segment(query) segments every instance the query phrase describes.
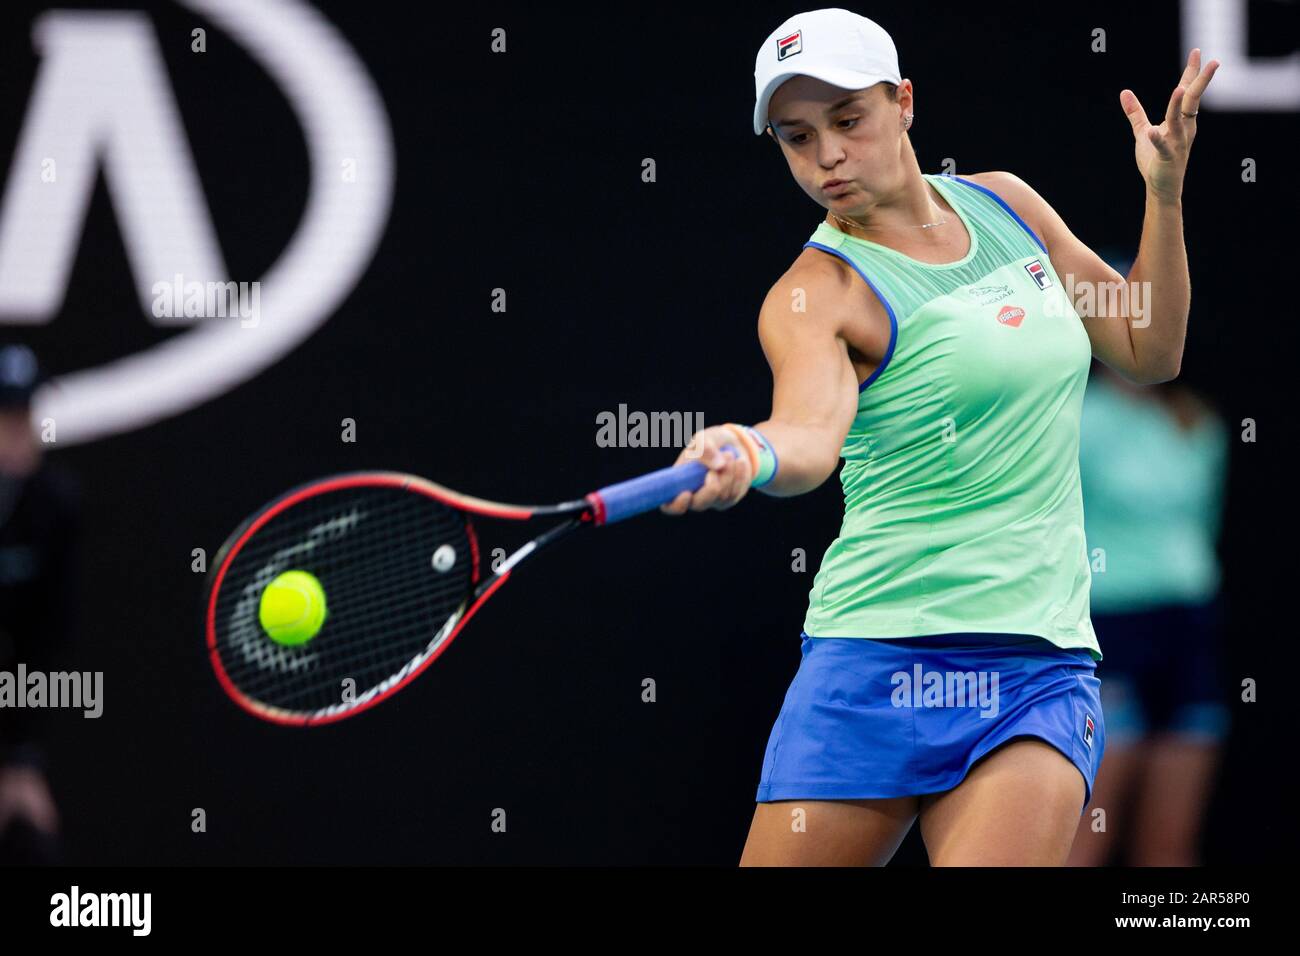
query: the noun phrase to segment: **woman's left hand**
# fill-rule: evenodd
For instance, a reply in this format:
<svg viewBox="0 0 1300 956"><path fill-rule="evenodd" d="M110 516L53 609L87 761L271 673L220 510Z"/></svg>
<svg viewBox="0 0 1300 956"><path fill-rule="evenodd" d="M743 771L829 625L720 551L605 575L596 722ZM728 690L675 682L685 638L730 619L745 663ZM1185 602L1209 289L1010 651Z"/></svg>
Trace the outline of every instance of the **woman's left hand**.
<svg viewBox="0 0 1300 956"><path fill-rule="evenodd" d="M1198 112L1201 97L1220 63L1214 59L1202 70L1200 66L1201 49L1195 47L1189 54L1187 66L1169 101L1164 121L1158 125L1151 124L1135 94L1129 89L1122 90L1120 96L1122 106L1131 123L1135 138L1136 162L1149 191L1161 199L1173 201L1179 199L1191 144L1195 136L1197 118L1181 115Z"/></svg>

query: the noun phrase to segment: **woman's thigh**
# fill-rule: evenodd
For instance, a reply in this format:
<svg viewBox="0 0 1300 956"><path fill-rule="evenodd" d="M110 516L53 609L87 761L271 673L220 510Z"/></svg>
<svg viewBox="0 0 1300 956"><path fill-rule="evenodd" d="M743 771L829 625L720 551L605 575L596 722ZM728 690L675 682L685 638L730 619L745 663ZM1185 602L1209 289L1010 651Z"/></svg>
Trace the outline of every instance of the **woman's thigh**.
<svg viewBox="0 0 1300 956"><path fill-rule="evenodd" d="M1065 864L1074 838L1086 794L1085 782L1078 768L1054 747L1039 739L1015 738L993 750L972 767L960 784L949 791L922 797L920 810L921 832L933 866L1053 866Z"/></svg>
<svg viewBox="0 0 1300 956"><path fill-rule="evenodd" d="M740 862L740 866L882 866L891 859L916 818L919 808L918 798L909 797L882 799L829 800L797 799L758 803Z"/></svg>

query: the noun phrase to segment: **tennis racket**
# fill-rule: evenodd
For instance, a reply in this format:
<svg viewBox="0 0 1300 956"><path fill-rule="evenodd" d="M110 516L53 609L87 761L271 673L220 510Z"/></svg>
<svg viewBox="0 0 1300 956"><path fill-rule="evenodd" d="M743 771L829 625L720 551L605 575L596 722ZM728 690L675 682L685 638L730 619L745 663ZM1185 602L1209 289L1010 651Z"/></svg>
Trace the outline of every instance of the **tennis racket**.
<svg viewBox="0 0 1300 956"><path fill-rule="evenodd" d="M603 488L577 500L543 506L505 504L468 496L414 475L383 471L340 474L304 484L281 495L245 520L218 550L205 589L208 656L221 687L240 707L258 718L284 725L318 726L359 714L393 695L425 671L449 646L466 623L526 559L584 527L603 527L652 510L703 484L709 470L700 462L688 462ZM324 620L311 639L290 646L271 637L258 611L268 585L290 571L305 571L316 579L324 596ZM549 516L563 519L485 570L475 520L485 518L522 522ZM734 445L723 447L739 458Z"/></svg>

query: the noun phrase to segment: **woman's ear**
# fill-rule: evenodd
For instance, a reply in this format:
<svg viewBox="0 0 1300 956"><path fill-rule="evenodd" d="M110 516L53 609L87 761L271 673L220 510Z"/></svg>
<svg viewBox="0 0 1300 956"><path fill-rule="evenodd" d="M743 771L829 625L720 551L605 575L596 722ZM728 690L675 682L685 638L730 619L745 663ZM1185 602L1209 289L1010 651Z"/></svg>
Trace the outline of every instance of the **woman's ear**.
<svg viewBox="0 0 1300 956"><path fill-rule="evenodd" d="M896 86L891 102L899 105L902 114L914 112L914 100L913 91L910 85L910 81L904 78L902 82Z"/></svg>

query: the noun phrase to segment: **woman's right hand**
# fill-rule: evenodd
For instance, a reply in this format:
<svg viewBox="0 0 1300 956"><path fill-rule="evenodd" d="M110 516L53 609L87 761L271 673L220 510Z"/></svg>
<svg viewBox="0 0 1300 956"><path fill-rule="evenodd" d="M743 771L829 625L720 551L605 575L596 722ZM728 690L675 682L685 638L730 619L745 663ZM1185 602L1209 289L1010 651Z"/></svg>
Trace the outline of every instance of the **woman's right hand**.
<svg viewBox="0 0 1300 956"><path fill-rule="evenodd" d="M694 492L682 492L671 502L660 507L663 514L680 515L687 511L724 510L733 506L748 493L753 475L753 468L743 440L732 427L720 425L707 428L695 433L674 464L684 464L695 460L709 468L704 485ZM738 456L721 450L728 445L736 449Z"/></svg>

